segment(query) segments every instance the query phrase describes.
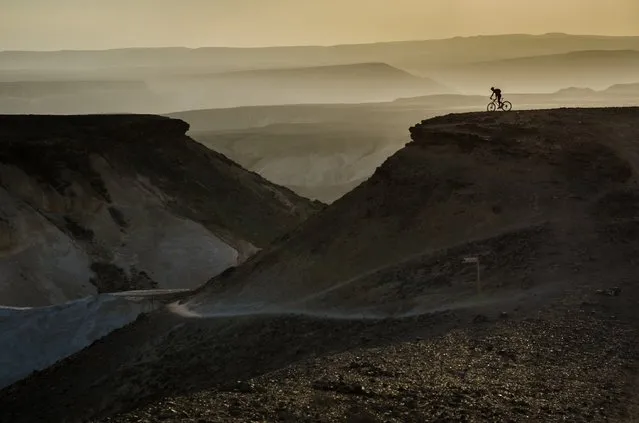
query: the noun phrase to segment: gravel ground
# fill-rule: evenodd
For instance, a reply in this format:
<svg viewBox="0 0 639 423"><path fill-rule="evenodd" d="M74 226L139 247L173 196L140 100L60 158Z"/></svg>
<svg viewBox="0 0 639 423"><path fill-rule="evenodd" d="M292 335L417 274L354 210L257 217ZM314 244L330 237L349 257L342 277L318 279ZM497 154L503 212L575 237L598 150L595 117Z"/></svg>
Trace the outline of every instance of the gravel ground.
<svg viewBox="0 0 639 423"><path fill-rule="evenodd" d="M381 346L359 347L352 350L304 360L255 378L230 383L182 396L170 396L135 411L95 422L110 423L155 422L423 422L523 422L601 422L623 417L625 410L626 387L631 387L636 356L636 327L623 318L607 315L604 305L587 303L579 310L570 313L551 311L537 317L516 321L505 315L495 321L484 316L476 317L468 328L453 330L444 335L429 339L419 337Z"/></svg>

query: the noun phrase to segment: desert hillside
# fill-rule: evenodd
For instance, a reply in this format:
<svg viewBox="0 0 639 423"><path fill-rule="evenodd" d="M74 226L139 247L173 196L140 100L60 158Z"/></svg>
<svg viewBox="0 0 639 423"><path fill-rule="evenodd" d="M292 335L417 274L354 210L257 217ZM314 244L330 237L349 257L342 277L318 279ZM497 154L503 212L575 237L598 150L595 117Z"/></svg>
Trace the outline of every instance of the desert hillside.
<svg viewBox="0 0 639 423"><path fill-rule="evenodd" d="M449 115L423 121L410 129L412 141L382 164L367 181L234 270L215 277L192 296L146 316L49 369L0 391L0 409L11 422L105 422L173 421L397 422L458 421L632 421L636 417L638 289L635 279L638 270L639 166L639 108L538 110L497 114L477 113ZM482 279L477 285L475 264L462 262L468 257L479 257Z"/></svg>
<svg viewBox="0 0 639 423"><path fill-rule="evenodd" d="M154 116L0 116L0 304L22 306L53 304L97 293L147 288L193 288L218 273L240 262L284 232L296 226L314 211L318 206L243 169L225 157L209 150L187 137L188 124L182 121Z"/></svg>
<svg viewBox="0 0 639 423"><path fill-rule="evenodd" d="M198 301L236 309L242 304L279 308L283 305L303 310L332 308L349 312L360 307L367 309L418 308L433 299L432 283L442 284L442 295L462 294L452 283L456 272L464 269L449 265L434 272L434 263L452 259L448 254L485 254L497 282L511 279L518 272L508 260L532 260L536 271L529 267L527 278L532 285L562 277L561 272L585 259L574 255L584 247L600 258L604 253L595 248L601 240L589 238L608 229L610 213L620 211L632 214L632 203L615 206L615 202L634 198L635 144L637 134L631 123L638 110L614 108L516 112L504 115L480 114L449 115L425 121L411 129L412 142L386 161L369 180L337 201L328 209L288 236L286 241L264 252L223 282L214 280ZM394 275L398 270L390 266L411 266L411 277ZM527 245L522 251L515 253L514 245ZM492 251L501 243L508 251ZM416 285L406 292L410 279ZM555 265L543 263L551 257ZM567 248L568 242L575 243L575 248Z"/></svg>

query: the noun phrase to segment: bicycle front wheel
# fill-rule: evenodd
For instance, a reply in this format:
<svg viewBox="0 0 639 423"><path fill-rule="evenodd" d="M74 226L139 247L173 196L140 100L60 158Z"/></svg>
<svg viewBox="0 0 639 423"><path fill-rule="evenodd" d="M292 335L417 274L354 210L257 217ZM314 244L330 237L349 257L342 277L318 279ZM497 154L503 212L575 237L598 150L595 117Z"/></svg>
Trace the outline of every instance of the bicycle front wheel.
<svg viewBox="0 0 639 423"><path fill-rule="evenodd" d="M502 109L505 111L510 111L512 108L512 104L508 101L504 101L502 104Z"/></svg>
<svg viewBox="0 0 639 423"><path fill-rule="evenodd" d="M492 112L494 112L495 111L497 106L496 105L494 102L490 102L487 107L487 111Z"/></svg>

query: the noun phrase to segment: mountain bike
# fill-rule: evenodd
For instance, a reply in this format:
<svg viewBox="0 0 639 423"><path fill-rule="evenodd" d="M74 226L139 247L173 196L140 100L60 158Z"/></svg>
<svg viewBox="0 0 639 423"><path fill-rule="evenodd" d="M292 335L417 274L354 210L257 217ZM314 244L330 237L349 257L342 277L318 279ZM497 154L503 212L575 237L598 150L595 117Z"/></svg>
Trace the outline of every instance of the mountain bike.
<svg viewBox="0 0 639 423"><path fill-rule="evenodd" d="M499 106L497 101L498 100L494 99L488 104L487 109L487 111L491 112L495 111L499 109L503 111L509 111L513 108L511 102L507 101L502 101L502 102L501 106Z"/></svg>

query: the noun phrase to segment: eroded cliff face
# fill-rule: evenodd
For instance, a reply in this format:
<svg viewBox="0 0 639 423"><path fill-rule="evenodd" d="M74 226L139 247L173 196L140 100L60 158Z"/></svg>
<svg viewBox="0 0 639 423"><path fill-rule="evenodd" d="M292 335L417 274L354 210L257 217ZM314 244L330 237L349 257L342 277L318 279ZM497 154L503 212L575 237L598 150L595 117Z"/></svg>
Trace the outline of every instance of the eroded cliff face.
<svg viewBox="0 0 639 423"><path fill-rule="evenodd" d="M184 135L188 127L183 121L149 116L85 116L81 117L4 116L0 133L0 304L26 306L53 304L97 293L150 288L193 288L226 269L241 262L279 235L295 226L319 206L242 169L224 157L197 144Z"/></svg>

